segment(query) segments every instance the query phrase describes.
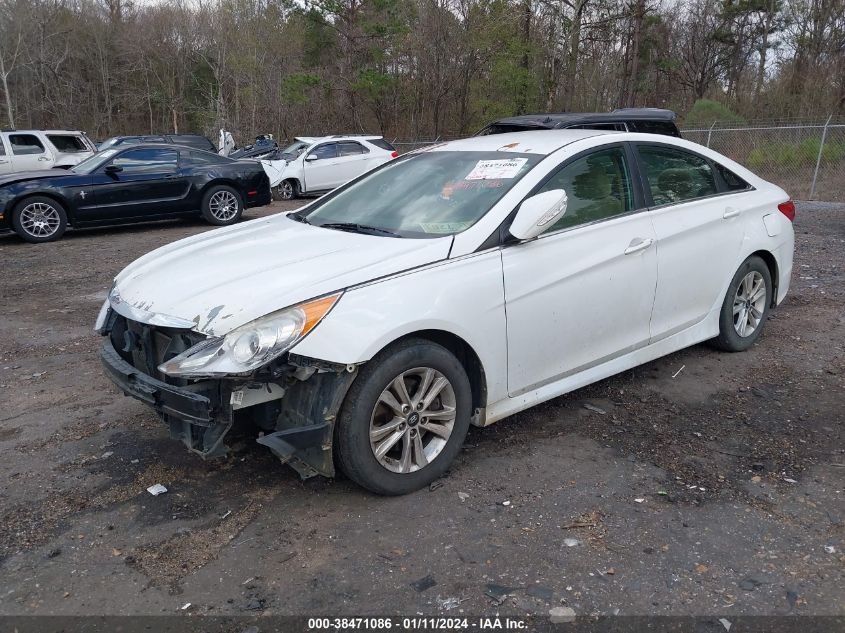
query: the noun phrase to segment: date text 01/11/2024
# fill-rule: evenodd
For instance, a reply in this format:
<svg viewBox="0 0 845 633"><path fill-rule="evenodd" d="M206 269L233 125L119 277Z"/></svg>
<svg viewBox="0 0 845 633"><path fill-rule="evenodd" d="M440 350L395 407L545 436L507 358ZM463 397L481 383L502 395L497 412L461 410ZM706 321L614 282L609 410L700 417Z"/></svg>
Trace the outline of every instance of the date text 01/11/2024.
<svg viewBox="0 0 845 633"><path fill-rule="evenodd" d="M497 616L472 618L462 617L435 617L416 616L399 618L387 617L381 618L377 617L315 618L309 618L307 624L307 630L312 631L322 630L371 631L385 631L394 629L403 631L446 630L526 630L527 624L523 619Z"/></svg>

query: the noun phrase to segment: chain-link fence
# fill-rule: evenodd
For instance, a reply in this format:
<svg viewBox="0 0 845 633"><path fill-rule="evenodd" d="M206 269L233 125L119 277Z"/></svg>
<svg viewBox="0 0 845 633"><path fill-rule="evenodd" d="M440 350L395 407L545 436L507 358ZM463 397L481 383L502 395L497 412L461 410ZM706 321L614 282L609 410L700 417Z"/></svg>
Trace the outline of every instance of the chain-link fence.
<svg viewBox="0 0 845 633"><path fill-rule="evenodd" d="M742 124L718 123L702 128L682 128L681 133L684 138L709 147L744 165L763 178L782 186L794 199L805 200L845 201L845 117L831 117L826 120L806 121L771 121ZM392 143L401 154L454 138L449 136L425 140L406 140L392 139Z"/></svg>
<svg viewBox="0 0 845 633"><path fill-rule="evenodd" d="M709 147L745 166L761 177L782 186L794 199L836 201L845 201L845 118L830 118L819 121L790 121L756 122L742 125L723 123L715 123L707 128L681 129L684 138Z"/></svg>

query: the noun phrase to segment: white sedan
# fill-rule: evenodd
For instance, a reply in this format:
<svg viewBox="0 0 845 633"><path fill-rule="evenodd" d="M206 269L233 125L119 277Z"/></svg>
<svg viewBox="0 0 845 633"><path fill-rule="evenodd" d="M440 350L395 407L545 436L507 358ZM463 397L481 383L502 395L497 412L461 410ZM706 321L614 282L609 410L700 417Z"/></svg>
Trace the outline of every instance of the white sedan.
<svg viewBox="0 0 845 633"><path fill-rule="evenodd" d="M395 148L380 136L366 135L355 135L349 136L338 135L323 137L297 137L292 144L280 151L277 159L262 159L261 163L270 180L271 189L276 189L283 199L293 199L305 194L312 195L324 193L340 186L399 155Z"/></svg>
<svg viewBox="0 0 845 633"><path fill-rule="evenodd" d="M95 327L106 337L101 355L106 371L121 390L150 404L190 449L204 456L225 454L225 438L232 427L260 428L258 440L303 476L334 474L336 465L360 485L381 494L410 493L442 475L458 453L470 423L483 426L580 387L704 340L726 351L743 351L759 339L768 313L787 293L792 267L794 206L784 191L716 152L680 139L653 135L581 130L555 130L485 136L446 143L399 158L292 214L268 217L187 238L141 257L118 275Z"/></svg>

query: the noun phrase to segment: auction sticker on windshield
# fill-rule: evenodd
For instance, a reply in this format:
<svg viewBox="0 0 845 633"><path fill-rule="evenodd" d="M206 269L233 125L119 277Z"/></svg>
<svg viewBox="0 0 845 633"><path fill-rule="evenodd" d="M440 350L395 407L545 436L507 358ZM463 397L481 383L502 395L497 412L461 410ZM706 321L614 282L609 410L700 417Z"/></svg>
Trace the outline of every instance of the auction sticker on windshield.
<svg viewBox="0 0 845 633"><path fill-rule="evenodd" d="M514 159L488 160L480 160L472 170L465 178L465 180L508 179L516 177L520 170L527 163L527 158L516 158Z"/></svg>

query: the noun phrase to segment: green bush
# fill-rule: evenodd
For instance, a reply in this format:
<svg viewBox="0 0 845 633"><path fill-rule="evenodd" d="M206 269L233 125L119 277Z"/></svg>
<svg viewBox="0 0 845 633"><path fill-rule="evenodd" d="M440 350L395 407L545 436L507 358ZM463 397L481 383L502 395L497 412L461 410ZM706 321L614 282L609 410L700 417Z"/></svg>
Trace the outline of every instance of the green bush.
<svg viewBox="0 0 845 633"><path fill-rule="evenodd" d="M715 101L707 99L698 99L687 113L683 117L683 125L686 127L708 127L715 122L744 123L745 121L738 115L725 106Z"/></svg>
<svg viewBox="0 0 845 633"><path fill-rule="evenodd" d="M782 167L814 165L817 160L821 141L821 137L810 137L799 143L765 143L751 150L746 161L748 166L753 169L768 166ZM822 161L827 162L837 162L845 160L845 141L832 141L827 139L822 152Z"/></svg>

